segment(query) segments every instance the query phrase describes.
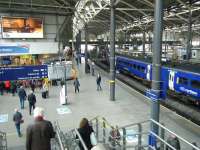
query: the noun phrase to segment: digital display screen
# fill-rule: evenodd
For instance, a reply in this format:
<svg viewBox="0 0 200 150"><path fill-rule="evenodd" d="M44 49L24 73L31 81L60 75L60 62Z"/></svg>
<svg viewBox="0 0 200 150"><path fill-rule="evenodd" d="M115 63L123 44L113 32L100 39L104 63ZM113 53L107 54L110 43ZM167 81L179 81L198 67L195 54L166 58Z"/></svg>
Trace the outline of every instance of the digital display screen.
<svg viewBox="0 0 200 150"><path fill-rule="evenodd" d="M35 18L29 17L25 18L11 17L2 17L2 37L5 38L43 38L43 22L41 18Z"/></svg>

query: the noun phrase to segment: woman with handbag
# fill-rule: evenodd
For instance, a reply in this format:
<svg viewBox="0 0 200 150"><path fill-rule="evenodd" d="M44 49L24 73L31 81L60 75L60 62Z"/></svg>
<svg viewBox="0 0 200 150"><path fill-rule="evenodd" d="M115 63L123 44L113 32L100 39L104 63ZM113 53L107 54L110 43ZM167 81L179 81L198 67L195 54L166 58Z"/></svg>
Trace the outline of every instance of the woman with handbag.
<svg viewBox="0 0 200 150"><path fill-rule="evenodd" d="M89 125L89 123L88 119L84 118L83 118L80 123L79 129L78 130L85 144L88 149L89 150L93 149L92 148L96 143L94 145L94 140L96 140L94 136L94 132L92 126ZM80 141L79 144L80 150L84 150L83 146L82 145Z"/></svg>
<svg viewBox="0 0 200 150"><path fill-rule="evenodd" d="M17 110L19 109L15 109L15 112L13 116L13 120L15 124L16 129L19 137L23 136L22 135L20 129L20 124L24 122L25 121L21 118L23 118L22 114Z"/></svg>

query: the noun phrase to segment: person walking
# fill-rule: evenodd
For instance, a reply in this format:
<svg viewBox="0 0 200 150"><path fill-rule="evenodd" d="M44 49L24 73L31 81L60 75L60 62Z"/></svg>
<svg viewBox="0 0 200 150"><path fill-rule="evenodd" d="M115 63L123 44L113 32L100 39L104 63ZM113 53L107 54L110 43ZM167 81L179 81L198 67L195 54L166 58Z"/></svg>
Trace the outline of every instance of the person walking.
<svg viewBox="0 0 200 150"><path fill-rule="evenodd" d="M31 111L33 107L33 111L35 109L36 97L33 91L31 89L29 96L28 94L29 108L29 113L31 116Z"/></svg>
<svg viewBox="0 0 200 150"><path fill-rule="evenodd" d="M36 83L35 80L32 80L30 83L31 90L34 92L35 92L35 87Z"/></svg>
<svg viewBox="0 0 200 150"><path fill-rule="evenodd" d="M16 107L15 112L13 116L13 121L14 121L18 136L19 137L23 136L22 135L20 129L20 124L23 123L23 118L22 120L23 117L21 113L19 112L17 108Z"/></svg>
<svg viewBox="0 0 200 150"><path fill-rule="evenodd" d="M92 76L96 75L95 74L94 71L95 73L95 64L92 60L91 69Z"/></svg>
<svg viewBox="0 0 200 150"><path fill-rule="evenodd" d="M17 87L16 82L15 81L11 81L11 85L10 89L13 97L14 96L15 96L16 91Z"/></svg>
<svg viewBox="0 0 200 150"><path fill-rule="evenodd" d="M3 95L4 89L5 86L3 81L0 81L0 91L1 95Z"/></svg>
<svg viewBox="0 0 200 150"><path fill-rule="evenodd" d="M102 90L101 85L101 77L99 73L96 80L97 86L97 91Z"/></svg>
<svg viewBox="0 0 200 150"><path fill-rule="evenodd" d="M80 83L79 82L77 77L74 82L75 93L78 92L79 92Z"/></svg>
<svg viewBox="0 0 200 150"><path fill-rule="evenodd" d="M19 95L21 109L24 109L24 101L25 101L27 96L26 92L23 87L22 85L18 91L18 97Z"/></svg>
<svg viewBox="0 0 200 150"><path fill-rule="evenodd" d="M44 109L39 107L36 107L34 110L34 122L27 127L26 134L26 150L51 150L51 142L50 144L51 139L55 137L55 133L51 122L47 120L44 119Z"/></svg>
<svg viewBox="0 0 200 150"><path fill-rule="evenodd" d="M10 81L5 81L5 89L8 94L10 91L11 84Z"/></svg>

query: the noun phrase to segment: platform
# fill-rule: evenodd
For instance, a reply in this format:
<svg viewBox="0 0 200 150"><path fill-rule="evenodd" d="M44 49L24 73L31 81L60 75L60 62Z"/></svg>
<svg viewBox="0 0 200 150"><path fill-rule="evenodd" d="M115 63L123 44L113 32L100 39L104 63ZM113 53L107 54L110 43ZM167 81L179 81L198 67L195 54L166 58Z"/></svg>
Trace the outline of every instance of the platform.
<svg viewBox="0 0 200 150"><path fill-rule="evenodd" d="M79 123L82 117L87 117L89 120L97 116L102 116L106 118L111 124L121 126L129 124L138 122L149 119L150 115L150 102L142 95L136 91L128 87L119 81L117 81L116 88L116 101L109 101L109 89L108 78L106 74L102 72L102 91L96 91L96 77L89 74L84 74L84 63L79 68L80 93L75 94L72 82L70 80L67 87L68 95L68 100L69 104L65 106L61 106L59 103L59 92L61 88L60 86L55 86L51 87L50 92L50 98L46 99L42 99L40 91L37 88L36 93L37 101L36 106L40 106L45 108L45 118L54 122L56 119L60 125L62 130L66 131L79 126ZM21 150L25 149L25 140L26 128L29 123L33 121L33 116L29 116L28 109L28 105L27 100L25 104L25 109L21 111L24 117L25 122L22 126L22 131L23 137L19 138L17 136L14 124L12 118L14 112L14 108L19 108L19 100L18 96L14 96L8 95L0 96L0 115L4 114L8 114L8 121L0 124L0 129L7 133L8 144L9 150L17 149ZM160 121L164 123L167 127L186 139L190 142L197 142L200 146L200 127L197 126L189 121L186 120L175 113L163 107L161 107ZM27 92L29 91L27 88Z"/></svg>

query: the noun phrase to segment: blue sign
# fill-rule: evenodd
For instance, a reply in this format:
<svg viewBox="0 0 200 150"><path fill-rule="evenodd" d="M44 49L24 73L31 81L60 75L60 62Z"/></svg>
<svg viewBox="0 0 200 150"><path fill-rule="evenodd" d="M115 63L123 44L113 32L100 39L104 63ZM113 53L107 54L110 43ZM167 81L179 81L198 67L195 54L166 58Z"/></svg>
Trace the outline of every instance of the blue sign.
<svg viewBox="0 0 200 150"><path fill-rule="evenodd" d="M8 54L13 53L29 53L29 47L31 47L27 44L14 44L12 45L0 45L0 54L7 54L10 53Z"/></svg>
<svg viewBox="0 0 200 150"><path fill-rule="evenodd" d="M0 81L13 80L25 80L34 79L47 78L48 76L48 70L47 65L40 65L38 66L26 66L10 67L1 67L0 70Z"/></svg>

